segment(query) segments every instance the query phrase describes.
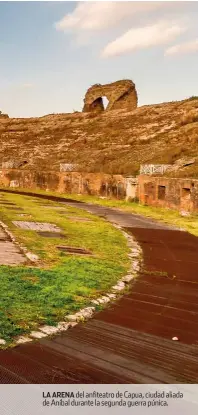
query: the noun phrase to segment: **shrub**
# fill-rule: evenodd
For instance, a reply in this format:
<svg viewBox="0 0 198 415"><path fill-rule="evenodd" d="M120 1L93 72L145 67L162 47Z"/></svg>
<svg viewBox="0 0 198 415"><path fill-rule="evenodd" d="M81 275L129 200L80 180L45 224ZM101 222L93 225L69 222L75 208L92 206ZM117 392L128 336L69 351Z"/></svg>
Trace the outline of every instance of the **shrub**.
<svg viewBox="0 0 198 415"><path fill-rule="evenodd" d="M198 96L192 96L187 100L198 100Z"/></svg>

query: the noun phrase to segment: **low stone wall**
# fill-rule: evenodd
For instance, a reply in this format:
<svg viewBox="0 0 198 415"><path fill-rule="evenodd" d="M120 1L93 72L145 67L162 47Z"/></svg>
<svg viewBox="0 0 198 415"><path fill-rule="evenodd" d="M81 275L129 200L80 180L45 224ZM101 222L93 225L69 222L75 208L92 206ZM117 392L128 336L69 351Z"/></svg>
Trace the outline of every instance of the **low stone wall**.
<svg viewBox="0 0 198 415"><path fill-rule="evenodd" d="M139 199L140 203L154 206L165 207L191 212L198 211L198 180L194 179L184 179L152 176L148 175L141 175L136 178L132 177L125 177L121 175L114 175L99 173L67 172L41 172L17 169L2 169L0 172L0 187L5 187L33 189L41 189L55 191L60 193L75 194L81 194L94 195L104 197L110 197L118 199L137 200Z"/></svg>
<svg viewBox="0 0 198 415"><path fill-rule="evenodd" d="M98 174L94 173L66 172L39 172L27 170L13 169L2 169L0 172L0 186L16 188L18 187L30 189L42 189L71 194L78 194L99 195L105 197L114 197L118 199L125 199L126 195L126 178L121 175L111 175L99 173Z"/></svg>
<svg viewBox="0 0 198 415"><path fill-rule="evenodd" d="M191 212L195 211L196 213L198 210L198 180L194 179L186 179L162 177L154 177L143 175L138 176L138 197L140 202L148 205L164 207Z"/></svg>

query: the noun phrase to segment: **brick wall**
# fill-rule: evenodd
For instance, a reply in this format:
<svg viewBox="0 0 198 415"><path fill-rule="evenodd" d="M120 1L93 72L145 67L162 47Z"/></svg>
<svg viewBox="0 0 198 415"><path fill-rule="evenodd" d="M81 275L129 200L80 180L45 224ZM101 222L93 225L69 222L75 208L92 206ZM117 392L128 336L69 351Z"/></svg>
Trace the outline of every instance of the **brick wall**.
<svg viewBox="0 0 198 415"><path fill-rule="evenodd" d="M113 175L98 173L68 172L40 172L27 170L13 169L2 169L0 172L0 187L17 187L29 189L42 189L55 191L61 193L97 195L103 197L111 197L119 199L139 199L140 203L174 209L189 211L198 211L198 180L194 179L188 179L172 178L141 175L137 178L129 177L125 177L121 175Z"/></svg>
<svg viewBox="0 0 198 415"><path fill-rule="evenodd" d="M138 178L138 196L141 203L156 206L166 207L174 209L189 211L198 211L198 180L194 179L186 179L148 176L144 175L140 175Z"/></svg>
<svg viewBox="0 0 198 415"><path fill-rule="evenodd" d="M104 197L111 196L120 199L124 199L126 195L126 179L120 175L111 175L99 173L62 172L42 172L14 169L2 169L0 172L0 186L25 188L34 189L46 189L63 193L67 193L95 195L100 195Z"/></svg>

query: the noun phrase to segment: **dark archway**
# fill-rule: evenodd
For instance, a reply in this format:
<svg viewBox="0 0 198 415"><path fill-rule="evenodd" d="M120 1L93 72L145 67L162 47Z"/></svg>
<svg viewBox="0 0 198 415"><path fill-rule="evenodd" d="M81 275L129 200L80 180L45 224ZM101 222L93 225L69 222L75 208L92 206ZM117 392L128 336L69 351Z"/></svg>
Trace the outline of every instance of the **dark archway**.
<svg viewBox="0 0 198 415"><path fill-rule="evenodd" d="M103 97L99 97L94 100L90 106L91 110L95 112L101 112L106 110L108 106L109 102L108 98L105 96L101 96Z"/></svg>
<svg viewBox="0 0 198 415"><path fill-rule="evenodd" d="M93 101L90 105L90 110L96 112L100 112L104 111L103 101L101 97L99 97Z"/></svg>

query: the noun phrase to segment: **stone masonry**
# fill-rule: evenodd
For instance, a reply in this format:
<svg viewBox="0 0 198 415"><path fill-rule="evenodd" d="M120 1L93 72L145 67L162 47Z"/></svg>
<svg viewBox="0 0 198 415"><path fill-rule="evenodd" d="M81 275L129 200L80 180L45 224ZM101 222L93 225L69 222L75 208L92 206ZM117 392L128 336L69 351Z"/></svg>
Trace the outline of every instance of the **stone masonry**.
<svg viewBox="0 0 198 415"><path fill-rule="evenodd" d="M198 211L198 179L182 178L177 178L161 177L157 176L153 177L146 175L140 175L138 178L138 195L139 201L143 204L154 206L165 207L182 211L193 212Z"/></svg>
<svg viewBox="0 0 198 415"><path fill-rule="evenodd" d="M135 85L131 80L122 80L112 83L103 85L99 84L96 84L89 88L85 96L83 112L98 112L104 111L104 108L102 98L104 96L110 101L106 109L107 111L112 110L125 109L132 110L137 108L137 102L138 100Z"/></svg>
<svg viewBox="0 0 198 415"><path fill-rule="evenodd" d="M104 198L126 199L130 201L138 200L143 204L193 212L198 212L198 180L191 178L174 178L161 176L141 175L135 177L131 176L115 175L100 173L72 172L40 172L24 170L10 169L2 169L0 172L0 187L10 188L17 187L28 189L42 189L48 191L54 191L64 194L82 194L95 195Z"/></svg>

